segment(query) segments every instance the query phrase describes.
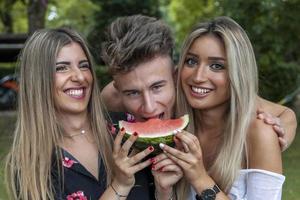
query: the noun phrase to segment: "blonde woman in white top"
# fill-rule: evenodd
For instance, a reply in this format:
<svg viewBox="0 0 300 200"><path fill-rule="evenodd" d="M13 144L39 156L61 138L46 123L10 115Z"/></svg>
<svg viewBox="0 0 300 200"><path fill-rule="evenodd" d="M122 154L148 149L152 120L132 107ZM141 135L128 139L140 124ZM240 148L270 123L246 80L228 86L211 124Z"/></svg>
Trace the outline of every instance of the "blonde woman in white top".
<svg viewBox="0 0 300 200"><path fill-rule="evenodd" d="M203 199L208 200L219 199L280 199L283 182L281 152L277 137L272 128L256 118L256 111L262 102L257 96L258 85L257 68L254 53L250 42L244 30L234 21L227 17L220 17L211 21L199 24L188 36L184 44L179 65L179 74L177 84L177 116L188 113L190 117L190 123L186 131L176 134L180 150L161 144L161 147L168 156L184 170L184 179L179 184L178 199Z"/></svg>

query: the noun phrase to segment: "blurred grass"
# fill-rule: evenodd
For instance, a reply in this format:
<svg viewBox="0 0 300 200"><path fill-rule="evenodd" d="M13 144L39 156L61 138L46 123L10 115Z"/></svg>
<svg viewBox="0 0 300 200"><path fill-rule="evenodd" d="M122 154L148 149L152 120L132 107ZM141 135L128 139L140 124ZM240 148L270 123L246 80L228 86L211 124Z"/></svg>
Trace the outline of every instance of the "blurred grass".
<svg viewBox="0 0 300 200"><path fill-rule="evenodd" d="M285 200L299 200L300 198L300 146L300 132L299 128L300 124L298 123L298 130L295 138L293 143L292 144L283 154L283 172L286 177L286 179L283 188L283 192L282 199Z"/></svg>
<svg viewBox="0 0 300 200"><path fill-rule="evenodd" d="M296 200L300 199L300 169L299 171L300 164L300 132L298 127L298 132L292 145L283 153L283 157L284 175L286 176L286 180L284 184L283 190L283 194L282 199L285 200ZM3 161L7 153L12 140L13 131L14 127L15 120L15 116L10 113L4 115L0 113L0 173L0 200L8 199L5 191L5 187L3 171L4 162Z"/></svg>
<svg viewBox="0 0 300 200"><path fill-rule="evenodd" d="M11 144L13 132L15 124L15 117L13 113L11 112L2 112L0 115L0 181L0 200L8 199L7 197L5 185L4 180L4 170L3 172L4 166L4 160L7 154L10 144Z"/></svg>

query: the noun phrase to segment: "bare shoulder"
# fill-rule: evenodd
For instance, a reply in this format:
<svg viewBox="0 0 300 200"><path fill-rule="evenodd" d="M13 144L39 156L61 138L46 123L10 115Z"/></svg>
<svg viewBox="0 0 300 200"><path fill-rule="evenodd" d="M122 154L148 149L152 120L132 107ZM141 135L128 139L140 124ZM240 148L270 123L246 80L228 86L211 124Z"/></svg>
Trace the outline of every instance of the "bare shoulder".
<svg viewBox="0 0 300 200"><path fill-rule="evenodd" d="M282 173L282 168L281 151L277 135L273 130L272 126L266 124L260 120L254 119L251 124L249 128L247 139L248 152L249 166L251 168L261 169L270 171L278 173Z"/></svg>
<svg viewBox="0 0 300 200"><path fill-rule="evenodd" d="M122 98L120 98L120 95L116 88L114 86L112 81L101 90L101 98L104 104L109 111L122 112L126 111L125 110L123 105Z"/></svg>

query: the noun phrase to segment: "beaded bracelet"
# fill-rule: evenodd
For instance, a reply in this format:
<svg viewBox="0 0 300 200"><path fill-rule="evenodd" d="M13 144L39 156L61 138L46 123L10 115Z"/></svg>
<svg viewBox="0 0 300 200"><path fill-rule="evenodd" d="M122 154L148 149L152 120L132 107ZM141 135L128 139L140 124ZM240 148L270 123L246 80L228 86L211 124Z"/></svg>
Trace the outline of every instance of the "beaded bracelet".
<svg viewBox="0 0 300 200"><path fill-rule="evenodd" d="M115 193L116 197L117 195L117 200L120 200L121 197L127 197L127 195L122 195L118 193L115 189L111 183L110 185L111 187Z"/></svg>

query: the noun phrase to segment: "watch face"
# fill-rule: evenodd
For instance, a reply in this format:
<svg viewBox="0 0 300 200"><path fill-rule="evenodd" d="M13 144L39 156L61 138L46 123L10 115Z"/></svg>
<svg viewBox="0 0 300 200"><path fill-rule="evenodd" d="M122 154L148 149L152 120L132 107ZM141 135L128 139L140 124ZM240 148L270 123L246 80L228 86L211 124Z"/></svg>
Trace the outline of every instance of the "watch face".
<svg viewBox="0 0 300 200"><path fill-rule="evenodd" d="M216 196L216 194L214 190L212 189L206 189L208 190L204 190L201 194L201 198L204 200L215 200Z"/></svg>

